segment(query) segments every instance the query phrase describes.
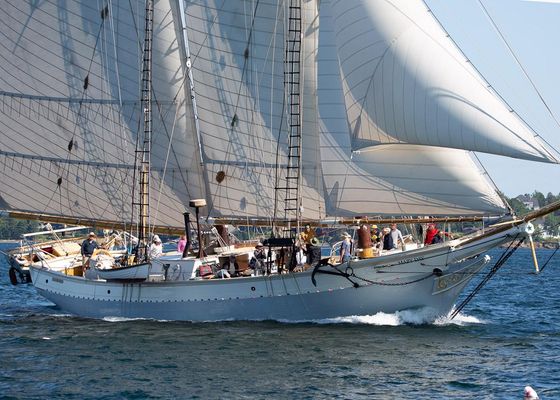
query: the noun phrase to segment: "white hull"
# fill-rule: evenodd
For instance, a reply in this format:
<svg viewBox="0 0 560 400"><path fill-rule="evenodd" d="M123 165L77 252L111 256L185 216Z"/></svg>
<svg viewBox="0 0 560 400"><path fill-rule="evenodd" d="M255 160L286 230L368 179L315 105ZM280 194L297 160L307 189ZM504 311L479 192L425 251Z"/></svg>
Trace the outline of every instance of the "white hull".
<svg viewBox="0 0 560 400"><path fill-rule="evenodd" d="M225 320L286 320L291 321L312 320L353 315L370 315L380 312L390 313L407 309L429 308L437 315L448 314L461 291L478 271L488 263L490 257L480 255L485 251L510 240L522 230L513 228L508 231L462 246L459 240L436 246L369 259L352 261L348 264L355 275L351 278L358 287L343 276L315 274L317 286L312 285L312 271L291 274L241 278L202 280L170 280L135 283L110 282L65 276L50 270L32 267L32 279L39 293L56 304L61 310L82 316L100 318L105 317L150 318L161 320L214 321ZM444 275L436 276L433 269L439 269ZM177 267L188 260L175 260ZM340 266L339 270L345 270L346 266Z"/></svg>

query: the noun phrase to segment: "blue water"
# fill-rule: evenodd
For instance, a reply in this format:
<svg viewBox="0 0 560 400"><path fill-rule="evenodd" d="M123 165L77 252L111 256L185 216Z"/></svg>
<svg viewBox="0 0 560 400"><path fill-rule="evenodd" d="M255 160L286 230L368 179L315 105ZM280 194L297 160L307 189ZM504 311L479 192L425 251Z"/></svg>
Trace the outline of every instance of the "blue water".
<svg viewBox="0 0 560 400"><path fill-rule="evenodd" d="M524 385L532 385L543 399L560 399L560 251L539 277L528 273L533 269L529 251L520 249L453 322L446 319L427 321L421 313L406 312L294 324L275 322L180 323L145 320L91 320L65 315L37 295L30 285L10 286L5 259L0 260L0 398L43 399L142 399L147 398L244 399L522 399ZM542 263L553 251L543 250L537 254ZM491 253L495 260L500 253L496 251Z"/></svg>

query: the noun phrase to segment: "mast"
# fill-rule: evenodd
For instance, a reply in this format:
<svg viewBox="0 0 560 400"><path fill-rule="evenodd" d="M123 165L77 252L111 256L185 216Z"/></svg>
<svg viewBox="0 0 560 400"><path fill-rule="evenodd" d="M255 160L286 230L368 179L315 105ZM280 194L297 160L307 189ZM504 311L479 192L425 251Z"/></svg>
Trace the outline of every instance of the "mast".
<svg viewBox="0 0 560 400"><path fill-rule="evenodd" d="M139 261L143 261L147 255L147 240L149 224L149 191L150 161L152 122L152 49L153 25L153 0L146 0L144 49L143 54L142 91L141 103L144 116L144 128L142 142L142 148L136 150L137 156L140 160L139 187L139 216L138 237Z"/></svg>
<svg viewBox="0 0 560 400"><path fill-rule="evenodd" d="M302 118L301 113L301 85L302 19L301 0L289 0L288 27L286 46L285 75L285 83L287 95L288 113L288 163L286 173L285 200L285 221L284 236L289 237L291 233L292 223L295 223L297 231L299 231L301 218L301 199L300 195L301 177L301 146L302 142L301 133Z"/></svg>

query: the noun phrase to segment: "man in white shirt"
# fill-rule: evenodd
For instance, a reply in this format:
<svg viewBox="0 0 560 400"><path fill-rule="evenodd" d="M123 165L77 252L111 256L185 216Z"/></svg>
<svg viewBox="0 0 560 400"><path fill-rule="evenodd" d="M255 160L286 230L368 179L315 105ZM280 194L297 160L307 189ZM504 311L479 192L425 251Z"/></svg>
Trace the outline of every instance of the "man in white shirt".
<svg viewBox="0 0 560 400"><path fill-rule="evenodd" d="M393 243L393 247L394 249L398 248L399 239L401 244L403 247L404 245L404 241L403 236L400 230L398 229L397 228L397 224L393 223L391 226L391 230L390 232L392 239Z"/></svg>

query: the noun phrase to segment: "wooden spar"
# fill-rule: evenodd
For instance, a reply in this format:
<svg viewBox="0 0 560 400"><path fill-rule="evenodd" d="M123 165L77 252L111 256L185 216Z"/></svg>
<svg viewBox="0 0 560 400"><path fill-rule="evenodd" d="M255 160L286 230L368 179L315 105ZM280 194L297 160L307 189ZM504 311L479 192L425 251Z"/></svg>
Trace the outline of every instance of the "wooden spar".
<svg viewBox="0 0 560 400"><path fill-rule="evenodd" d="M399 223L403 224L420 223L432 223L445 222L449 223L462 222L479 222L484 220L488 220L488 217L476 216L468 217L438 217L416 218L375 218L361 217L352 219L350 218L342 218L338 219L334 218L329 220L302 220L300 225L310 225L314 227L334 227L338 225L342 226L366 224L386 224ZM270 226L270 220L225 218L209 218L207 223L216 224L226 224L238 226ZM277 221L274 226L283 226L282 221Z"/></svg>
<svg viewBox="0 0 560 400"><path fill-rule="evenodd" d="M64 224L71 225L82 225L94 228L124 230L129 229L131 224L128 224L121 221L117 221L76 217L17 211L7 211L7 215L12 218ZM304 221L304 225L308 223L314 227L330 227L338 225L355 225L367 223L385 224L383 223L419 223L442 222L458 222L481 221L483 217L450 217L446 218L415 218L411 219L401 218L379 219L353 219L326 221ZM227 224L239 226L269 226L271 221L261 220L244 219L242 220L217 218L206 221L209 224ZM154 233L166 235L179 235L184 234L184 227L180 226L169 226L155 225L153 227ZM282 226L282 223L277 223L278 226ZM202 221L206 220L202 217Z"/></svg>
<svg viewBox="0 0 560 400"><path fill-rule="evenodd" d="M70 217L28 212L14 211L7 211L6 214L11 218L33 220L44 222L59 223L69 225L82 225L94 228L122 230L129 230L131 225L121 221L117 221L96 219L92 219L77 217ZM184 234L184 227L166 226L157 225L153 227L154 232L158 234L169 235L179 235Z"/></svg>
<svg viewBox="0 0 560 400"><path fill-rule="evenodd" d="M35 220L45 222L60 223L70 225L82 225L96 228L124 230L128 229L130 225L120 221L81 218L79 217L70 217L28 212L16 211L5 211L8 217L19 219ZM388 218L384 219L378 218L344 219L329 221L303 221L304 224L308 223L314 227L330 227L338 225L354 225L366 223L384 224L397 223L463 222L482 221L483 217L477 216L472 217L450 217L446 218L442 217L430 218ZM508 221L503 221L495 225L489 226L487 232L483 235L492 234L500 231L504 231L510 228L551 213L560 209L560 200L538 210L532 211L521 218ZM237 220L233 219L217 218L204 221L209 224L228 224L242 226L246 225L257 226L269 226L270 222L263 220L242 219ZM153 229L155 233L167 235L179 235L184 234L184 226L169 226L155 225ZM479 235L471 240L476 240L483 236Z"/></svg>
<svg viewBox="0 0 560 400"><path fill-rule="evenodd" d="M538 274L539 272L538 260L537 260L535 247L533 237L532 239L532 235L529 235L530 246L532 254L533 261L535 266L536 273Z"/></svg>
<svg viewBox="0 0 560 400"><path fill-rule="evenodd" d="M511 228L522 224L528 222L532 221L538 218L551 213L555 211L560 210L560 200L559 200L544 207L533 211L518 219L514 219L510 221L505 221L495 225L488 227L487 231L481 234L475 236L468 240L462 242L461 245L466 245L472 242L474 242L482 238L493 235L500 232L505 231Z"/></svg>

